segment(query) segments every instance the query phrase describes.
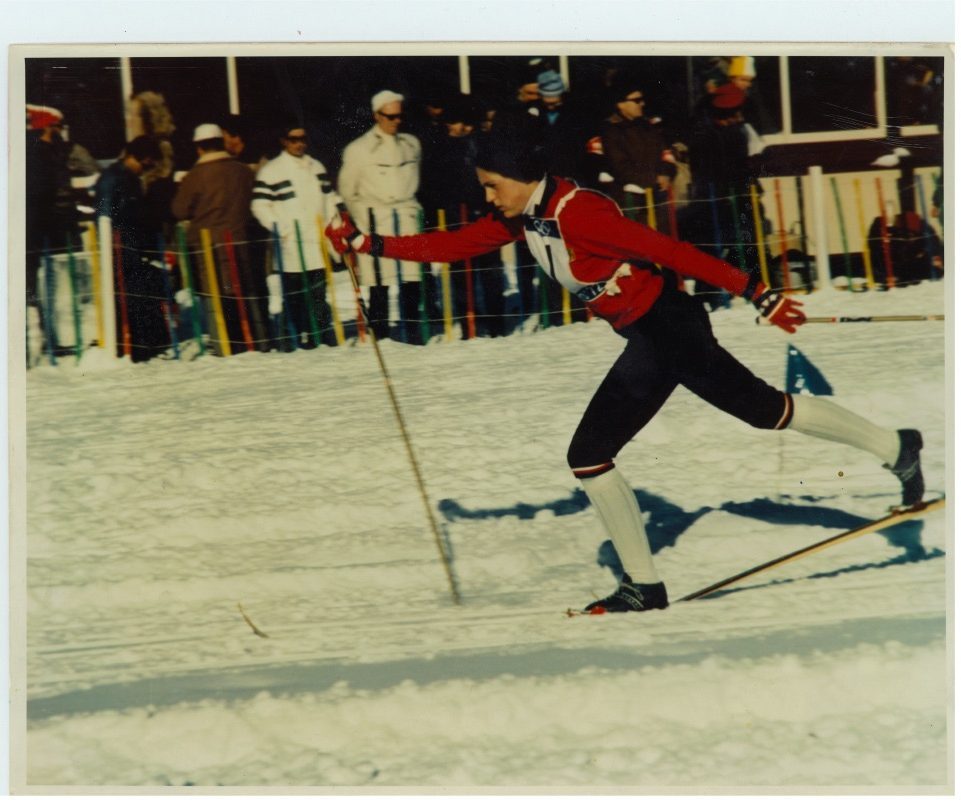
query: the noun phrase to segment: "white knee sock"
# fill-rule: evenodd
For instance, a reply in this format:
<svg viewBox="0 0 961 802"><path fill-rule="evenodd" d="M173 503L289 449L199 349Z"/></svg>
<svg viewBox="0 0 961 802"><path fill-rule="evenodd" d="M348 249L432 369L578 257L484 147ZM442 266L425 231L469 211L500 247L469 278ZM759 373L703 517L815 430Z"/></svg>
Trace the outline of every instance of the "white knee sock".
<svg viewBox="0 0 961 802"><path fill-rule="evenodd" d="M899 456L900 439L896 431L879 427L862 417L832 402L819 397L792 395L794 407L793 417L787 428L809 435L853 446L872 453L888 465L893 465Z"/></svg>
<svg viewBox="0 0 961 802"><path fill-rule="evenodd" d="M585 491L600 518L606 532L613 542L618 555L626 571L634 582L644 584L655 584L661 581L654 565L642 514L633 491L624 478L615 468L598 476L581 479Z"/></svg>

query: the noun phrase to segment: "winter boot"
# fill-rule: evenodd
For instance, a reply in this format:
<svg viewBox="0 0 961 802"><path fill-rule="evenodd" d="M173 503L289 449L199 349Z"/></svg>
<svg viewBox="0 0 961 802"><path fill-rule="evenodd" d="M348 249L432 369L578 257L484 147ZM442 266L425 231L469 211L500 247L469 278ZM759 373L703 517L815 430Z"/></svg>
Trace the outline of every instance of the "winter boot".
<svg viewBox="0 0 961 802"><path fill-rule="evenodd" d="M923 497L925 488L920 461L920 452L923 446L923 440L920 432L913 429L903 429L898 431L900 442L900 449L898 457L893 466L887 463L883 466L891 471L902 483L902 506L907 507L912 507L920 503Z"/></svg>
<svg viewBox="0 0 961 802"><path fill-rule="evenodd" d="M624 574L619 587L613 594L605 598L593 602L586 607L584 611L593 614L624 612L640 612L653 609L663 609L669 606L666 588L663 582L652 584L642 584L634 583L628 574Z"/></svg>

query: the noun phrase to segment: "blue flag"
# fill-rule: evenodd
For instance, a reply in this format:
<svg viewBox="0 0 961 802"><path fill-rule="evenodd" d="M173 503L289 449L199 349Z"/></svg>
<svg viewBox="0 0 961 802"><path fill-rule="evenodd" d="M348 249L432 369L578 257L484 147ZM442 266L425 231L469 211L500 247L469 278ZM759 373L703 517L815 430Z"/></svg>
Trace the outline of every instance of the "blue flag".
<svg viewBox="0 0 961 802"><path fill-rule="evenodd" d="M786 380L786 392L814 395L833 395L833 389L822 373L805 355L792 345L788 345Z"/></svg>

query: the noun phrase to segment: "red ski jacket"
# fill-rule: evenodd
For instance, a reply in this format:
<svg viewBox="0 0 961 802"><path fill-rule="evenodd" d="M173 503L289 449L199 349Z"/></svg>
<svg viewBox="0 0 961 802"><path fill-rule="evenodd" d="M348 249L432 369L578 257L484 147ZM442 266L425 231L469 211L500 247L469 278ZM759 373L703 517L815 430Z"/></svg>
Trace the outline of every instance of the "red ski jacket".
<svg viewBox="0 0 961 802"><path fill-rule="evenodd" d="M457 230L400 237L383 237L383 256L394 259L437 262L459 261L489 252L513 241L524 239L543 270L583 301L593 313L607 320L617 330L644 316L659 296L666 278L657 266L671 268L686 276L704 281L738 295L754 294L760 285L751 283L749 275L729 264L644 225L625 218L614 201L600 193L580 187L564 179L548 175L534 193L529 214L507 220L494 212Z"/></svg>

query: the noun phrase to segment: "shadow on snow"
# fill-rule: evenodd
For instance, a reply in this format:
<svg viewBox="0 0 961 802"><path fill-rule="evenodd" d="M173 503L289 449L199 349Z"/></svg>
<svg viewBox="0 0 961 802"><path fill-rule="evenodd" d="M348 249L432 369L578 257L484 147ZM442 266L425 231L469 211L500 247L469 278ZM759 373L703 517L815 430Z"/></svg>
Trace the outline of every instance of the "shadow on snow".
<svg viewBox="0 0 961 802"><path fill-rule="evenodd" d="M653 554L674 545L682 534L708 512L721 511L779 526L816 526L839 532L870 523L871 519L833 508L811 504L822 499L806 496L789 501L777 501L761 498L746 502L727 502L717 507L704 506L693 512L688 512L664 498L635 488L635 494L641 509L647 516L647 532ZM499 508L468 509L451 499L444 499L437 506L448 523L459 519L471 520L513 517L527 521L545 510L559 516L576 514L588 508L589 502L584 491L578 488L569 497L537 505L522 502ZM851 572L943 557L945 553L936 548L928 553L921 541L924 521L912 520L895 524L879 532L892 547L903 549L903 554L883 562L844 568L834 572L811 575L815 577L826 577ZM618 577L624 572L611 540L606 540L599 546L597 558L598 564L609 569ZM721 595L739 590L724 590L711 595ZM792 580L778 580L772 584Z"/></svg>

